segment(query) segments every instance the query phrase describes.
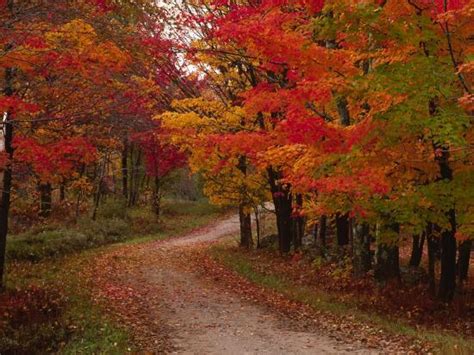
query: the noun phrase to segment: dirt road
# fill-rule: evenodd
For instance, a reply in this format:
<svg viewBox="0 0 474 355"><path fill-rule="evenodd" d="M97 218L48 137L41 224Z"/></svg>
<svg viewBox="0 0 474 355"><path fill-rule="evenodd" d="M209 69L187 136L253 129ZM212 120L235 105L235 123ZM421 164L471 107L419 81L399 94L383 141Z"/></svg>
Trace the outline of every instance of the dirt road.
<svg viewBox="0 0 474 355"><path fill-rule="evenodd" d="M274 313L271 309L242 299L230 290L220 287L218 282L212 281L190 268L186 256L186 249L210 243L239 233L238 217L232 216L219 221L208 227L181 237L160 242L150 243L123 251L103 261L100 273L104 273L104 278L108 283L105 289L113 291L107 296L111 309L116 304L122 304L116 311L127 324L133 324L135 334L146 351L185 354L311 354L370 353L371 351L352 345L343 344L325 335L295 328L290 320ZM122 266L115 264L117 260L122 261ZM121 300L117 290L121 290Z"/></svg>

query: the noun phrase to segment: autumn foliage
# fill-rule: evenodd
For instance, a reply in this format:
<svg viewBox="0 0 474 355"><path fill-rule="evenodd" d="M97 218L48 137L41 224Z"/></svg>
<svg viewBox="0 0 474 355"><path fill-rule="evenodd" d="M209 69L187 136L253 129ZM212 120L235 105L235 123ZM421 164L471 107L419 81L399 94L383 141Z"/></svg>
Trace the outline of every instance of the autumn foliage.
<svg viewBox="0 0 474 355"><path fill-rule="evenodd" d="M353 255L354 273L361 275L373 268L377 280L400 279L398 246L405 240L414 238L412 265L419 266L424 245L428 244L430 285L437 285L440 299L451 300L456 286L466 281L472 240L472 161L472 43L471 45L473 1L342 1L264 0L260 1L197 1L188 6L183 26L195 28L199 36L188 40L188 57L204 74L202 80L207 87L196 101L176 101L172 111L162 116L166 125L175 130L175 141L185 142L195 169L211 173L207 180L210 185L218 175L220 189L208 189L211 198L239 202L247 212L271 198L275 206L280 252L301 248L305 227L312 226L316 243L323 254L331 242L326 234L334 219L335 243L342 253ZM247 175L260 177L255 188L249 188ZM434 266L440 253L441 272L436 275ZM223 102L224 109L215 110L214 101ZM373 259L372 241L375 241L375 263ZM204 21L210 24L207 29L200 26Z"/></svg>
<svg viewBox="0 0 474 355"><path fill-rule="evenodd" d="M421 283L433 298L446 303L473 293L468 279L474 229L473 93L474 71L474 2L470 0L195 0L158 3L151 0L116 0L41 1L5 0L0 1L0 73L2 88L0 95L1 128L0 137L0 287L3 281L7 235L12 229L12 210L25 229L48 220L56 209L64 208L73 224L86 213L95 221L100 206L108 196L119 197L128 208L143 203L151 206L158 219L166 183L177 169L183 168L202 179L203 190L213 204L235 207L239 211L241 247L260 247L262 211L271 210L275 217L274 228L282 264L291 252L298 259L304 253L329 266L348 259L352 278L372 285L400 285L406 265L427 274Z"/></svg>
<svg viewBox="0 0 474 355"><path fill-rule="evenodd" d="M0 206L0 262L2 275L11 204L19 222L13 228L22 228L22 223L27 227L36 220L50 217L52 211L57 208L76 219L85 212L95 219L97 210L105 195L118 192L131 206L146 198L148 189L158 196L160 184L150 182L151 178L161 179L186 163L186 157L173 146L158 122L153 117L167 108L173 97L183 97L182 91L176 84L182 75L170 40L165 38L161 10L152 2L82 0L73 2L55 1L18 1L6 0L1 3L0 14L2 21L0 33L2 91L0 95L0 108L2 112L2 130L0 146L0 179L2 194ZM17 204L18 198L24 202Z"/></svg>

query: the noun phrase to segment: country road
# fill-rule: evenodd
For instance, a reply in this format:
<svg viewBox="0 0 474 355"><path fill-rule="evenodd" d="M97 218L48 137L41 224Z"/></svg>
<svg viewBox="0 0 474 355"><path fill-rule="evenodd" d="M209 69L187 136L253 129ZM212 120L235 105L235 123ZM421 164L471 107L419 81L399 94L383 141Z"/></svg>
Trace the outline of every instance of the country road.
<svg viewBox="0 0 474 355"><path fill-rule="evenodd" d="M292 323L273 313L270 309L243 300L228 290L221 289L217 283L213 283L191 270L178 266L187 262L181 258L181 251L199 244L212 242L236 234L239 230L238 217L232 216L217 222L212 225L184 236L162 242L150 243L146 248L140 248L133 257L137 266L123 273L114 268L115 274L124 274L120 278L120 283L128 289L135 299L122 309L122 313L129 313L127 321L138 326L136 332L147 351L183 354L311 354L370 353L374 351L354 345L340 343L326 335L293 328ZM132 322L129 317L136 317Z"/></svg>

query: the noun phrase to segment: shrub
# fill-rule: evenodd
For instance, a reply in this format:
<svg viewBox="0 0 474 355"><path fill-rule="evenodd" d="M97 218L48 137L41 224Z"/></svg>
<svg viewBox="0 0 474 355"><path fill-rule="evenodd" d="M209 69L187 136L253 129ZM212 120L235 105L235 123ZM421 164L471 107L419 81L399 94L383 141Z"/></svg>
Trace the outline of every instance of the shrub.
<svg viewBox="0 0 474 355"><path fill-rule="evenodd" d="M86 235L91 246L98 246L111 243L125 240L130 234L131 230L128 221L117 218L113 218L109 219L104 219L93 221L89 219L81 221L78 225L79 230Z"/></svg>
<svg viewBox="0 0 474 355"><path fill-rule="evenodd" d="M196 202L183 200L172 200L164 201L163 206L163 213L170 215L197 215L199 216L213 214L223 209L221 208L210 204L207 199L201 199Z"/></svg>
<svg viewBox="0 0 474 355"><path fill-rule="evenodd" d="M105 237L107 243L121 241L127 238L130 234L130 226L127 220L120 219L115 218L107 220L103 221L100 221L101 227L102 232Z"/></svg>
<svg viewBox="0 0 474 355"><path fill-rule="evenodd" d="M272 235L265 236L262 238L261 238L259 247L262 249L275 249L278 242L278 235L274 234L270 234Z"/></svg>
<svg viewBox="0 0 474 355"><path fill-rule="evenodd" d="M149 208L133 208L128 211L128 218L133 233L140 234L149 234L158 233L162 231L162 224L159 217Z"/></svg>
<svg viewBox="0 0 474 355"><path fill-rule="evenodd" d="M54 231L47 230L37 234L25 233L11 238L7 246L7 257L11 259L18 259L23 260L38 261L44 258L49 257L57 256L70 253L75 251L84 249L88 247L88 240L86 235L74 230L59 229Z"/></svg>
<svg viewBox="0 0 474 355"><path fill-rule="evenodd" d="M76 225L70 228L61 227L56 224L46 225L39 225L26 232L10 237L7 246L7 258L17 260L27 260L35 262L45 258L65 255L73 252L117 242L121 242L133 235L157 234L163 231L163 225L158 217L148 208L139 207L127 210L124 199L110 199L102 205L99 211L97 220L93 221L88 217L84 217L78 220ZM172 219L175 226L182 219L187 219L187 226L192 225L193 220L187 217L192 216L198 217L216 214L220 208L211 205L204 199L197 202L173 200L164 202L163 217L164 224Z"/></svg>
<svg viewBox="0 0 474 355"><path fill-rule="evenodd" d="M39 349L48 349L49 352L53 352L61 342L65 340L67 336L67 325L62 323L64 322L63 315L67 300L64 295L55 290L46 288L41 288L34 286L29 286L28 288L20 291L13 291L0 295L0 335L0 353L11 354L28 354L37 353Z"/></svg>
<svg viewBox="0 0 474 355"><path fill-rule="evenodd" d="M97 215L99 219L125 219L127 215L127 202L124 198L115 197L107 199L99 208Z"/></svg>
<svg viewBox="0 0 474 355"><path fill-rule="evenodd" d="M86 220L82 220L76 229L69 229L47 230L34 234L30 232L11 237L7 246L7 257L10 259L36 261L50 257L55 257L90 248L125 240L130 234L131 230L129 225L126 221L115 218L98 221Z"/></svg>

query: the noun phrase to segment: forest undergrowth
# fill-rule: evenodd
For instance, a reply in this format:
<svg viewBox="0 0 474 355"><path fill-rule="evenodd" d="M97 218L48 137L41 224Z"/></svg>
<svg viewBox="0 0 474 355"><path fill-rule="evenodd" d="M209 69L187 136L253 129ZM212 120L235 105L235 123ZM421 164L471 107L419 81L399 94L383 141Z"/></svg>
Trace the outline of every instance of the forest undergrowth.
<svg viewBox="0 0 474 355"><path fill-rule="evenodd" d="M160 240L180 235L207 224L222 214L221 210L210 205L204 200L194 202L173 200L165 202L161 219L157 221L156 216L140 206L129 210L118 208L117 203L104 204L97 224L102 226L123 223L129 227L121 234L115 229L113 239L109 239L110 246L85 244L72 240L81 233L94 233L93 224L83 222L69 229L55 230L50 226L36 227L37 235L30 230L27 236L21 235L18 241L13 238L10 251L12 258L8 264L9 276L7 280L7 291L0 296L0 353L4 354L60 352L66 354L71 353L121 353L134 350L126 328L121 327L91 296L89 284L94 281L86 271L93 259L123 244L137 244L155 240ZM51 243L39 245L34 240L38 234ZM75 245L77 250L70 249L67 245ZM58 233L68 239L57 237ZM122 216L117 216L119 210ZM46 233L50 238L44 238Z"/></svg>

